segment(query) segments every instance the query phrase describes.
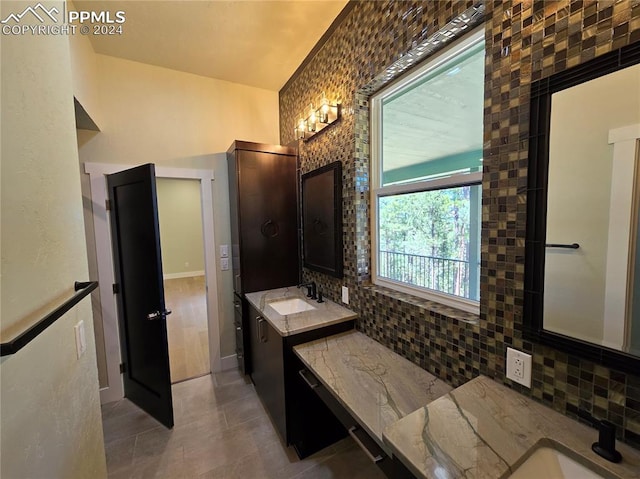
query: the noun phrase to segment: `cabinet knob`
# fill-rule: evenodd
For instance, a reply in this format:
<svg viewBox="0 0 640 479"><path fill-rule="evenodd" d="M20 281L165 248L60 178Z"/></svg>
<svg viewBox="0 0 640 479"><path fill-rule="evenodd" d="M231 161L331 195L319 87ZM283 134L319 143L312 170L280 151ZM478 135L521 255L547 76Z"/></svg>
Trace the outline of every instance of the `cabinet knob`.
<svg viewBox="0 0 640 479"><path fill-rule="evenodd" d="M279 232L279 225L270 219L263 223L261 227L261 231L262 235L268 238L274 238L278 236Z"/></svg>

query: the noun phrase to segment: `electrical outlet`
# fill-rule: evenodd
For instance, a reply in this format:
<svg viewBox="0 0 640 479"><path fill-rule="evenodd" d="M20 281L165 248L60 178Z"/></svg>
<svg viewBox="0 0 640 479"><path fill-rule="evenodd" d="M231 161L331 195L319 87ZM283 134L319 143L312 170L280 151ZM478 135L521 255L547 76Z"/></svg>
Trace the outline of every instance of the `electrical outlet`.
<svg viewBox="0 0 640 479"><path fill-rule="evenodd" d="M344 286L342 286L342 302L346 304L349 304L349 292L348 287Z"/></svg>
<svg viewBox="0 0 640 479"><path fill-rule="evenodd" d="M229 258L224 257L220 259L220 263L221 269L222 270L224 271L229 270Z"/></svg>
<svg viewBox="0 0 640 479"><path fill-rule="evenodd" d="M532 360L531 355L522 352L512 348L508 347L506 357L506 374L507 378L512 380L529 388L531 387L531 378Z"/></svg>
<svg viewBox="0 0 640 479"><path fill-rule="evenodd" d="M514 366L513 372L514 376L518 378L519 379L523 379L524 377L524 368L525 368L523 359L519 357L515 357L513 362Z"/></svg>

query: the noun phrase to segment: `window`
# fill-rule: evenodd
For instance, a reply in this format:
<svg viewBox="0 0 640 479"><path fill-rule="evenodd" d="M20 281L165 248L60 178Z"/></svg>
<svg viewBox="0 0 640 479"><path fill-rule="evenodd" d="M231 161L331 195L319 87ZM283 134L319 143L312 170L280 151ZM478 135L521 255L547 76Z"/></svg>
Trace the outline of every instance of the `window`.
<svg viewBox="0 0 640 479"><path fill-rule="evenodd" d="M479 294L484 75L484 46L483 31L478 31L457 42L372 97L371 101L373 274L374 283L429 299L470 312L479 312Z"/></svg>

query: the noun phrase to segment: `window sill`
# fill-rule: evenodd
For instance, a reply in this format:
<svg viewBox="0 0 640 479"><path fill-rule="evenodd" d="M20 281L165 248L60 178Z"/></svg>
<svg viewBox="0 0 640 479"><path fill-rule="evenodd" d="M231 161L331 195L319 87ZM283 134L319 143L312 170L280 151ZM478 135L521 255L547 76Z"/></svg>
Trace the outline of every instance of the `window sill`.
<svg viewBox="0 0 640 479"><path fill-rule="evenodd" d="M480 318L479 314L464 311L460 309L442 304L435 301L422 298L417 296L402 292L383 286L370 283L371 284L363 285L364 288L389 298L404 302L443 316L465 323L473 325L477 325Z"/></svg>

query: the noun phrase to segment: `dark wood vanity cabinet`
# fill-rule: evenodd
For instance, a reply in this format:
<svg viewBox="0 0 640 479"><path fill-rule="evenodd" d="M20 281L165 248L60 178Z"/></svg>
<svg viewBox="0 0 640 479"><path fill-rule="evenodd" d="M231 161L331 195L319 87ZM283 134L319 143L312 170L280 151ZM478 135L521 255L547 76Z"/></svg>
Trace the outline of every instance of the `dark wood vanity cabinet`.
<svg viewBox="0 0 640 479"><path fill-rule="evenodd" d="M234 322L237 360L240 371L244 374L251 373L251 345L249 337L247 302L243 294L294 285L299 282L297 183L297 153L296 148L239 141L234 141L227 152L231 233L231 254L234 279Z"/></svg>
<svg viewBox="0 0 640 479"><path fill-rule="evenodd" d="M234 290L238 295L294 285L299 282L297 183L297 153L294 148L277 145L268 145L235 140L227 152L229 185L232 261L234 280Z"/></svg>
<svg viewBox="0 0 640 479"><path fill-rule="evenodd" d="M250 366L251 371L250 375L259 396L280 436L287 445L293 445L299 457L304 458L346 436L347 432L323 402L305 383L299 372L303 367L293 351L293 346L352 329L354 325L353 320L289 336L282 336L276 331L256 308L248 303L248 315L249 339L251 351Z"/></svg>

